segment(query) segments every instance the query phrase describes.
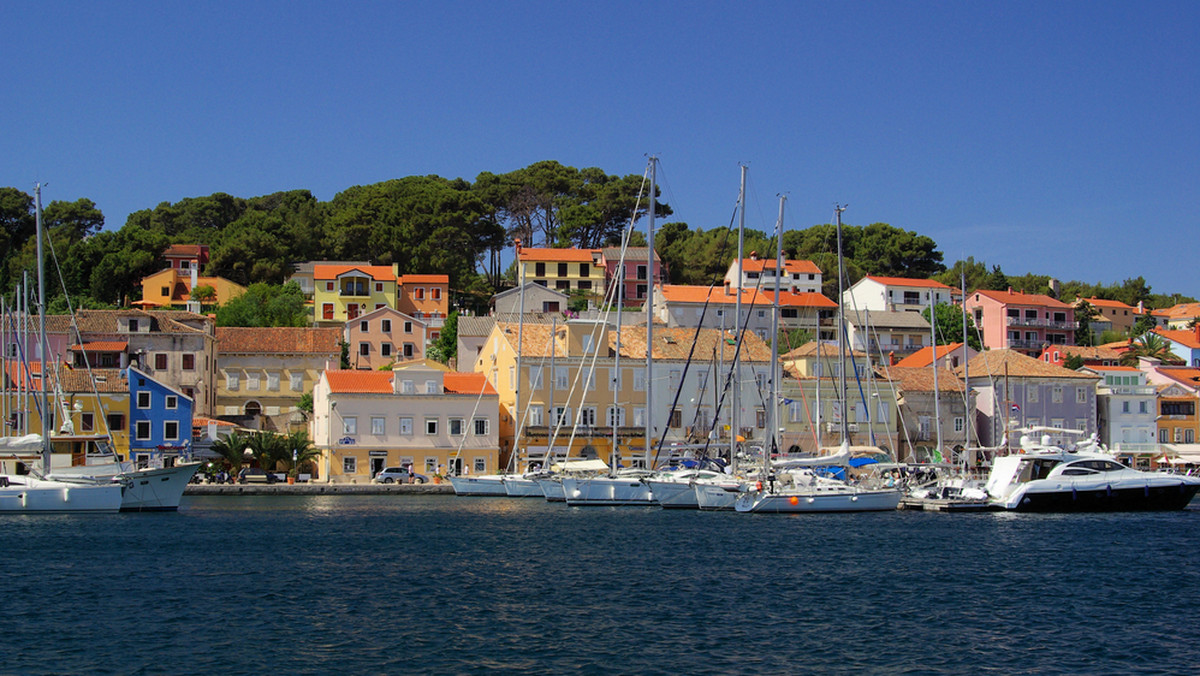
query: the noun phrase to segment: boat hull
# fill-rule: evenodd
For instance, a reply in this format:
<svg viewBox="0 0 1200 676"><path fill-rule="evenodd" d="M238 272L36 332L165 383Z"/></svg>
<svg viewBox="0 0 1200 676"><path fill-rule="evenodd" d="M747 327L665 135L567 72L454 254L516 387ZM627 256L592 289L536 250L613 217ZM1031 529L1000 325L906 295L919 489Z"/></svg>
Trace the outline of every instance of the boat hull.
<svg viewBox="0 0 1200 676"><path fill-rule="evenodd" d="M82 485L32 479L24 477L14 477L8 485L0 486L0 513L37 513L44 514L67 513L115 513L120 511L122 500L122 486L116 483L97 485Z"/></svg>
<svg viewBox="0 0 1200 676"><path fill-rule="evenodd" d="M895 511L900 502L902 495L900 490L877 490L851 491L766 493L756 492L745 493L736 500L735 509L740 512L769 513L817 513Z"/></svg>
<svg viewBox="0 0 1200 676"><path fill-rule="evenodd" d="M507 492L504 486L503 477L499 475L483 475L479 476L466 476L450 477L449 480L457 496L507 496Z"/></svg>
<svg viewBox="0 0 1200 676"><path fill-rule="evenodd" d="M522 477L505 477L502 482L505 490L505 494L509 497L534 498L540 498L544 497L543 492L535 480Z"/></svg>
<svg viewBox="0 0 1200 676"><path fill-rule="evenodd" d="M653 496L649 487L638 479L602 477L594 478L573 478L565 477L562 481L565 499L569 506L648 506L653 504Z"/></svg>
<svg viewBox="0 0 1200 676"><path fill-rule="evenodd" d="M183 494L189 482L202 463L186 463L167 468L143 469L121 475L118 478L126 481L126 489L122 500L121 511L139 512L144 511L174 511L178 510Z"/></svg>
<svg viewBox="0 0 1200 676"><path fill-rule="evenodd" d="M1012 511L1049 513L1054 512L1114 512L1137 511L1171 511L1184 509L1200 489L1200 484L1181 483L1168 485L1114 488L1107 487L1099 488L1050 491L1040 491L1026 490L1002 506Z"/></svg>
<svg viewBox="0 0 1200 676"><path fill-rule="evenodd" d="M541 490L543 495L547 501L554 502L565 502L565 496L561 480L547 479L538 479L536 482Z"/></svg>
<svg viewBox="0 0 1200 676"><path fill-rule="evenodd" d="M667 481L656 481L652 480L646 482L656 503L665 509L698 509L699 507L693 485L689 482Z"/></svg>
<svg viewBox="0 0 1200 676"><path fill-rule="evenodd" d="M741 492L725 486L697 484L693 488L698 508L704 511L726 511L733 510L735 503Z"/></svg>

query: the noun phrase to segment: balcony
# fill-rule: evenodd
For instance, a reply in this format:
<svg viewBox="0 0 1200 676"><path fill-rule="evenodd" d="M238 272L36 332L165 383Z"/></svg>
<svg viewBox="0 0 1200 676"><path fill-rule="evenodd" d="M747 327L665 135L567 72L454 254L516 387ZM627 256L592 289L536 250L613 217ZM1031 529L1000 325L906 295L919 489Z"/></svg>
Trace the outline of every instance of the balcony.
<svg viewBox="0 0 1200 676"><path fill-rule="evenodd" d="M368 287L344 287L339 292L339 297L350 297L359 298L368 297L372 294L368 291Z"/></svg>
<svg viewBox="0 0 1200 676"><path fill-rule="evenodd" d="M1007 339L1007 347L1011 349L1041 349L1043 345L1047 342L1043 339L1025 340L1027 339Z"/></svg>
<svg viewBox="0 0 1200 676"><path fill-rule="evenodd" d="M1006 317L1006 326L1014 326L1037 327L1061 330L1074 330L1078 328L1078 322L1074 321L1058 321L1036 318Z"/></svg>

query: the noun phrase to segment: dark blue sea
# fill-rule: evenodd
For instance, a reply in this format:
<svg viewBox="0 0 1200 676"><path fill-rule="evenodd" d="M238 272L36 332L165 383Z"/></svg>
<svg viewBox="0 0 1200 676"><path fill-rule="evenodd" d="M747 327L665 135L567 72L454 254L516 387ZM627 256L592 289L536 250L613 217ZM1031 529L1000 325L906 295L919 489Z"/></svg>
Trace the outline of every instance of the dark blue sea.
<svg viewBox="0 0 1200 676"><path fill-rule="evenodd" d="M1009 674L1200 673L1200 512L1103 515L926 514L922 513L793 516L665 511L653 508L569 508L536 500L433 496L315 496L307 497L187 497L179 513L0 518L0 554L5 578L0 618L0 673L227 674L358 673L677 674L976 673Z"/></svg>

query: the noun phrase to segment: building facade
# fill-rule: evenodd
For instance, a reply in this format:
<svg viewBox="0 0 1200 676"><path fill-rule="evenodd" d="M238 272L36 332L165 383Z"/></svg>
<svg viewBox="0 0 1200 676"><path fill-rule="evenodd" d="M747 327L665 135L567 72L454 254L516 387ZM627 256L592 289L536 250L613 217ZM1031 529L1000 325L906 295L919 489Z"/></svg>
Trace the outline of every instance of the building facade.
<svg viewBox="0 0 1200 676"><path fill-rule="evenodd" d="M967 311L972 314L976 327L981 330L984 347L991 349L1006 349L1017 350L1029 356L1039 356L1046 345L1074 345L1077 325L1072 306L1045 295L1008 291L979 290L968 294L965 304Z"/></svg>
<svg viewBox="0 0 1200 676"><path fill-rule="evenodd" d="M217 401L220 417L251 428L281 432L288 432L305 425L304 415L298 409L304 393L311 392L322 371L340 364L342 331L336 328L280 327L262 328L221 327L217 329L220 353L219 383Z"/></svg>

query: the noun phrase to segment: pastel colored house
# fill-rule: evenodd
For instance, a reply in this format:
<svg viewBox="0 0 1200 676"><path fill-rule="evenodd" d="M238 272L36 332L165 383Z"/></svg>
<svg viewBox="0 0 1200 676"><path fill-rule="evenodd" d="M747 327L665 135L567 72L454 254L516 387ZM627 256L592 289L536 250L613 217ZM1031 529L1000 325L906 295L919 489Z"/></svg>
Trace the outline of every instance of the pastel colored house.
<svg viewBox="0 0 1200 676"><path fill-rule="evenodd" d="M142 299L135 304L148 308L158 307L175 308L186 308L194 312L200 312L201 302L192 298L192 289L201 286L210 286L214 291L213 297L204 303L219 305L245 293L246 288L225 278L213 276L199 276L196 268L186 269L167 268L141 279Z"/></svg>
<svg viewBox="0 0 1200 676"><path fill-rule="evenodd" d="M739 291L691 285L665 285L654 294L654 318L670 327L697 327L733 330L740 325L763 340L771 340L772 317L775 300L774 291L744 290L740 292L742 316L740 323L736 316ZM828 333L832 338L835 303L819 293L794 293L781 291L779 295L780 318L779 323L780 330L806 330L813 336Z"/></svg>
<svg viewBox="0 0 1200 676"><path fill-rule="evenodd" d="M899 407L899 419L903 428L898 435L899 444L897 460L912 462L949 462L955 459L950 453L961 453L978 444L977 437L968 425L968 414L974 414L975 404L963 381L951 369L939 367L936 372L930 367L904 367L898 366L883 366L878 371L900 392L902 403ZM973 457L966 460L973 465L982 458Z"/></svg>
<svg viewBox="0 0 1200 676"><path fill-rule="evenodd" d="M365 370L376 370L401 361L421 360L425 359L427 327L424 321L389 307L383 307L346 322L344 331L349 350L348 358L352 369Z"/></svg>
<svg viewBox="0 0 1200 676"><path fill-rule="evenodd" d="M491 299L492 309L495 315L521 313L523 304L525 313L565 313L569 308L569 295L533 282L527 282L524 286L524 297L522 301L522 287L515 287L493 295ZM460 322L464 318L460 316Z"/></svg>
<svg viewBox="0 0 1200 676"><path fill-rule="evenodd" d="M968 362L967 386L976 392L976 425L981 445L988 447L1004 447L1014 452L1020 448L1021 429L1039 426L1077 430L1086 435L1097 431L1096 391L1100 376L1053 366L1015 350L994 349L981 352ZM1074 443L1079 437L1063 434L1051 434L1052 442L1060 444ZM960 378L964 376L964 367L956 371Z"/></svg>
<svg viewBox="0 0 1200 676"><path fill-rule="evenodd" d="M605 248L600 250L600 263L603 267L608 289L619 282L623 288L619 291L622 304L627 307L637 307L643 305L650 284L661 285L667 278L664 265L656 251L653 255L652 270L649 263L650 251L647 247L626 247L622 274L620 248Z"/></svg>
<svg viewBox="0 0 1200 676"><path fill-rule="evenodd" d="M186 460L192 457L191 435L193 416L193 401L181 392L155 380L151 375L130 367L127 374L129 389L129 457L138 467L155 467L170 466L176 461Z"/></svg>
<svg viewBox="0 0 1200 676"><path fill-rule="evenodd" d="M397 276L393 267L383 266L318 264L314 266L313 273L314 286L313 299L316 325L327 327L334 326L341 327L348 321L382 307L395 307L397 295Z"/></svg>
<svg viewBox="0 0 1200 676"><path fill-rule="evenodd" d="M605 269L600 250L594 249L538 248L522 248L517 245L518 285L531 282L554 289L569 295L575 292L581 292L594 300L603 297L606 282Z"/></svg>
<svg viewBox="0 0 1200 676"><path fill-rule="evenodd" d="M933 280L878 276L865 276L842 293L842 301L847 312L910 312L919 313L932 304L952 304L955 294L951 287Z"/></svg>
<svg viewBox="0 0 1200 676"><path fill-rule="evenodd" d="M314 274L316 266L321 265L348 266L361 266L368 267L372 264L368 261L307 261L294 264L292 273L289 277L288 281L297 283L306 297L311 300L314 296L315 286Z"/></svg>
<svg viewBox="0 0 1200 676"><path fill-rule="evenodd" d="M1047 345L1038 358L1047 363L1059 366L1065 366L1067 359L1072 356L1079 356L1083 361L1083 366L1115 366L1119 364L1123 350L1108 345L1098 346L1081 346Z"/></svg>
<svg viewBox="0 0 1200 676"><path fill-rule="evenodd" d="M937 367L945 369L956 369L979 353L963 343L951 343L943 345L924 347L896 363L895 366L905 368L928 368L936 361Z"/></svg>
<svg viewBox="0 0 1200 676"><path fill-rule="evenodd" d="M1187 365L1200 367L1200 322L1193 329L1155 329L1154 332L1166 340L1170 347L1170 351Z"/></svg>
<svg viewBox="0 0 1200 676"><path fill-rule="evenodd" d="M1161 317L1167 328L1175 330L1186 330L1195 321L1200 319L1200 303L1192 302L1178 304L1170 308L1153 311L1155 317Z"/></svg>
<svg viewBox="0 0 1200 676"><path fill-rule="evenodd" d="M1156 419L1158 439L1160 444L1195 444L1200 436L1200 368L1188 366L1166 366L1153 359L1140 359L1139 368L1145 372L1147 381L1157 387L1157 415Z"/></svg>
<svg viewBox="0 0 1200 676"><path fill-rule="evenodd" d="M162 254L170 269L185 271L202 269L210 260L209 246L200 244L171 244Z"/></svg>
<svg viewBox="0 0 1200 676"><path fill-rule="evenodd" d="M452 372L430 362L416 362L384 371L331 370L323 372L314 390L313 440L322 451L322 475L334 482L366 483L385 467L411 467L417 472L431 477L438 472L481 474L498 471L499 410L496 393L482 374Z"/></svg>
<svg viewBox="0 0 1200 676"><path fill-rule="evenodd" d="M1045 295L1010 291L977 290L968 294L965 303L966 310L973 316L975 325L981 332L985 348L1018 350L1027 355L1040 356L1045 345L1074 345L1077 325L1072 306Z"/></svg>
<svg viewBox="0 0 1200 676"><path fill-rule="evenodd" d="M750 257L741 260L741 278L738 277L738 263L736 259L731 263L724 277L724 286L727 291L738 290L772 292L775 290L777 261L773 258L765 259L759 257L752 251ZM822 283L822 273L817 265L807 260L789 260L784 260L784 271L778 282L780 291L794 294L821 293Z"/></svg>
<svg viewBox="0 0 1200 676"><path fill-rule="evenodd" d="M337 328L285 327L219 327L216 332L220 353L219 384L217 392L218 408L222 418L250 428L286 432L303 427L305 419L298 409L303 394L311 392L321 372L340 363L342 330Z"/></svg>
<svg viewBox="0 0 1200 676"><path fill-rule="evenodd" d="M1137 309L1119 301L1091 297L1086 299L1077 299L1074 304L1076 308L1085 301L1097 310L1102 320L1106 321L1109 329L1127 334L1131 331L1138 316ZM1097 337L1104 331L1101 323L1093 327Z"/></svg>
<svg viewBox="0 0 1200 676"><path fill-rule="evenodd" d="M915 312L877 310L879 311L845 311L846 332L851 349L867 353L874 363L883 363L912 354L930 345L931 339L929 322Z"/></svg>
<svg viewBox="0 0 1200 676"><path fill-rule="evenodd" d="M407 274L398 277L397 295L395 308L401 312L423 322L426 328L426 342L437 340L449 312L449 277L443 274Z"/></svg>
<svg viewBox="0 0 1200 676"><path fill-rule="evenodd" d="M1147 381L1146 374L1137 368L1129 366L1086 366L1078 369L1082 372L1093 374L1101 378L1097 391L1098 423L1099 440L1113 453L1129 457L1137 455L1153 456L1160 451L1156 442L1157 388Z"/></svg>

